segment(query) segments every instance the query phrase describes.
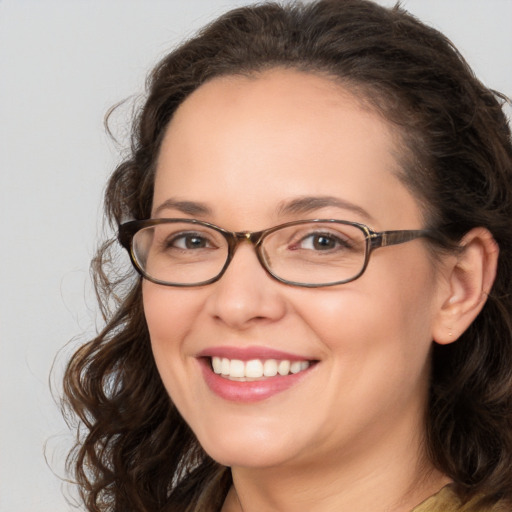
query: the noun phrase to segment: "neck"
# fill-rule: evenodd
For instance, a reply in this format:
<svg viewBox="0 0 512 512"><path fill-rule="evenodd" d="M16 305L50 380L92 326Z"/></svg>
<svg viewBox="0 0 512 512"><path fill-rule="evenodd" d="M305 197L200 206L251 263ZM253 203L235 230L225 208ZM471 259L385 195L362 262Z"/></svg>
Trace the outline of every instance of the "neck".
<svg viewBox="0 0 512 512"><path fill-rule="evenodd" d="M360 451L357 457L349 453L339 453L317 462L303 460L300 464L287 464L272 468L232 468L233 485L222 512L257 512L263 510L270 512L326 512L334 510L349 510L353 512L365 512L369 510L383 512L408 512L449 482L448 478L436 470L428 461L421 448L424 444L417 439L416 443L382 444L379 451L376 446L369 447L362 458Z"/></svg>

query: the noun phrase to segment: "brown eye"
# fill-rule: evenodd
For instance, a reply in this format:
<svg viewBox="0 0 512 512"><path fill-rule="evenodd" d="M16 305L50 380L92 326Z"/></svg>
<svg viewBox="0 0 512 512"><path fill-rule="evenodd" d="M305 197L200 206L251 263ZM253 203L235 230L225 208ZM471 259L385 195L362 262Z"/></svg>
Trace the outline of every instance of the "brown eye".
<svg viewBox="0 0 512 512"><path fill-rule="evenodd" d="M181 233L178 235L176 235L166 241L166 248L175 248L185 250L194 250L207 248L211 248L214 246L208 238L197 233Z"/></svg>
<svg viewBox="0 0 512 512"><path fill-rule="evenodd" d="M331 233L311 233L302 238L299 242L295 243L292 248L296 250L300 249L316 251L325 251L340 250L350 248L351 246L350 242L347 240Z"/></svg>
<svg viewBox="0 0 512 512"><path fill-rule="evenodd" d="M317 250L334 249L337 245L337 241L332 237L327 236L323 235L318 235L313 237L312 244L313 248Z"/></svg>

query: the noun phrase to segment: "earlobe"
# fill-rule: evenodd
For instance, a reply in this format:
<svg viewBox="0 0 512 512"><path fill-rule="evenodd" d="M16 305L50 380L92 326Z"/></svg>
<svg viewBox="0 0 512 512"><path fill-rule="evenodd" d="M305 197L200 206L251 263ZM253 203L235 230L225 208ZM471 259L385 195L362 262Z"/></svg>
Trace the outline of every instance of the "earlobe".
<svg viewBox="0 0 512 512"><path fill-rule="evenodd" d="M448 344L456 341L475 319L483 307L494 282L496 274L499 251L498 246L491 233L486 228L474 228L465 235L461 241L459 252L449 262L445 272L447 286L443 287L444 292L434 325L433 338L438 344Z"/></svg>

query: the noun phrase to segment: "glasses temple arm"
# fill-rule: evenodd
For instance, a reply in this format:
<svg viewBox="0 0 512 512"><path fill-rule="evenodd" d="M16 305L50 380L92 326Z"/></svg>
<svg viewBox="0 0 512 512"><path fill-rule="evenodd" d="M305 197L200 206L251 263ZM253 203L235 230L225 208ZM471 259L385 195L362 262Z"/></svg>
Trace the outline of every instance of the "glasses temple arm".
<svg viewBox="0 0 512 512"><path fill-rule="evenodd" d="M422 237L426 237L438 240L440 239L432 230L394 230L392 231L385 231L372 234L370 239L372 249L404 243Z"/></svg>

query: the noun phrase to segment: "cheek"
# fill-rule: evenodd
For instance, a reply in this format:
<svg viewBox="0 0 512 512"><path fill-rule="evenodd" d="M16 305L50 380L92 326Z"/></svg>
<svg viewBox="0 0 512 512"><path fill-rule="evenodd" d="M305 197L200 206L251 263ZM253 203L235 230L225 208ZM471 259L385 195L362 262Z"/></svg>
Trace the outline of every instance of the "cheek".
<svg viewBox="0 0 512 512"><path fill-rule="evenodd" d="M299 314L324 342L328 350L336 352L342 350L348 364L374 360L376 365L380 362L403 361L405 366L414 358L421 367L427 357L432 343L431 329L435 299L435 276L430 262L423 257L417 258L413 250L397 251L396 258L386 258L383 251L381 256L374 253L365 274L361 278L338 289L325 289L315 295L314 300L307 301L307 307L302 307Z"/></svg>
<svg viewBox="0 0 512 512"><path fill-rule="evenodd" d="M180 394L186 379L187 366L191 362L184 342L198 316L201 307L196 297L187 290L177 289L154 284L149 282L143 282L143 306L150 337L153 355L162 380L165 386L170 394Z"/></svg>
<svg viewBox="0 0 512 512"><path fill-rule="evenodd" d="M365 424L376 417L386 418L390 410L397 416L410 409L416 411L419 403L421 408L428 388L430 352L432 344L431 331L431 275L427 268L406 269L392 266L388 267L388 273L368 272L361 281L335 293L325 291L312 301L309 308L303 308L301 315L315 332L329 354L330 376L331 387L326 390L332 394L326 402L341 404L340 410L350 410L356 426L357 420ZM375 265L374 269L384 271L385 266ZM333 432L337 427L335 420L332 426Z"/></svg>
<svg viewBox="0 0 512 512"><path fill-rule="evenodd" d="M143 306L150 336L153 355L162 381L168 393L177 407L183 414L187 415L189 411L189 404L194 403L194 395L196 391L190 384L190 374L195 371L194 364L194 358L190 357L192 349L185 342L188 334L197 320L201 305L196 293L188 293L195 290L186 290L167 287L145 281L143 285Z"/></svg>
<svg viewBox="0 0 512 512"><path fill-rule="evenodd" d="M191 291L158 285L144 280L142 290L144 311L152 343L155 347L161 344L173 343L182 338L186 335L201 308L200 303Z"/></svg>

